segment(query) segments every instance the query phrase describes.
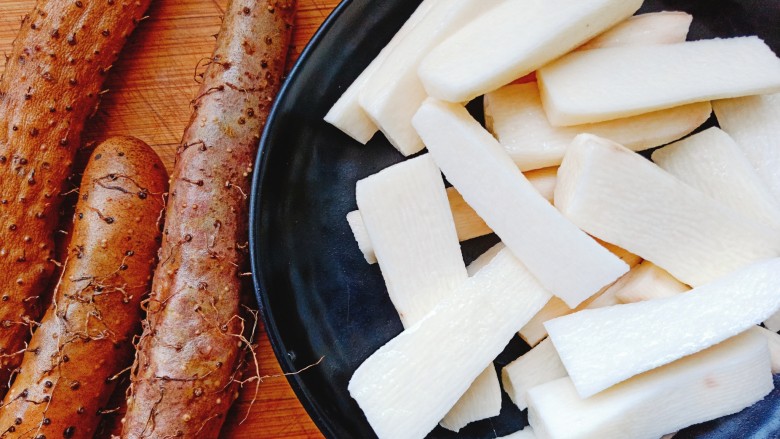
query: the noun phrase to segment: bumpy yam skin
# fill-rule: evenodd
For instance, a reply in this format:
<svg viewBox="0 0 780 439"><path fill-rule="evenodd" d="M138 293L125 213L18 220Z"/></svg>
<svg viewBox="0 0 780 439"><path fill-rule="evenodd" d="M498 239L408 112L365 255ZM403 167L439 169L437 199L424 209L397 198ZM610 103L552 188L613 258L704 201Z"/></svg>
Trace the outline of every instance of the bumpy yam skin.
<svg viewBox="0 0 780 439"><path fill-rule="evenodd" d="M0 82L0 305L0 396L5 394L10 375L22 360L22 351L31 331L31 323L39 318L45 306L39 298L48 284L55 265L51 261L54 255L53 236L57 227L60 193L78 147L84 124L96 107L106 73L115 60L127 37L143 15L150 0L39 0L31 13L23 18L20 31L9 54L5 72Z"/></svg>
<svg viewBox="0 0 780 439"><path fill-rule="evenodd" d="M107 140L95 149L82 179L67 260L51 306L33 336L17 376L0 409L0 430L5 438L92 438L116 382L115 376L132 363L134 350L132 340L141 323L141 302L149 290L161 237L161 222L168 177L163 164L151 148L139 140L121 137Z"/></svg>
<svg viewBox="0 0 780 439"><path fill-rule="evenodd" d="M203 77L203 85L194 103L195 109L178 151L173 173L159 265L156 269L142 337L139 342L123 434L124 438L216 438L229 408L237 396L236 381L244 353L241 341L243 326L240 315L241 273L244 268L247 251L248 198L252 169L262 128L280 84L290 37L295 0L233 0L227 10L212 59Z"/></svg>

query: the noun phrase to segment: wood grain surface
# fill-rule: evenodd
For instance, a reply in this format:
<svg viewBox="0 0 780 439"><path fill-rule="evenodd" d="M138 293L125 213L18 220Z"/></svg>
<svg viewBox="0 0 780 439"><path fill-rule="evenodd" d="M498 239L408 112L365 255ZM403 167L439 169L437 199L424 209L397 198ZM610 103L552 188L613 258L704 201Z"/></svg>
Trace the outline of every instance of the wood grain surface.
<svg viewBox="0 0 780 439"><path fill-rule="evenodd" d="M147 19L143 21L129 41L119 60L111 70L106 87L109 91L104 97L98 112L88 124L84 143L115 135L129 135L137 137L152 145L170 170L173 164L174 153L190 115L190 102L199 87L194 79L197 63L211 54L220 22L227 0L153 0ZM300 404L283 376L263 329L259 327L257 353L263 380L253 404L255 389L252 384L243 389L240 399L232 411L222 434L222 438L318 438L322 437ZM335 0L298 0L298 11L290 60L292 64L316 30L339 1ZM7 53L18 30L23 15L32 10L34 0L5 0L0 5L0 51Z"/></svg>

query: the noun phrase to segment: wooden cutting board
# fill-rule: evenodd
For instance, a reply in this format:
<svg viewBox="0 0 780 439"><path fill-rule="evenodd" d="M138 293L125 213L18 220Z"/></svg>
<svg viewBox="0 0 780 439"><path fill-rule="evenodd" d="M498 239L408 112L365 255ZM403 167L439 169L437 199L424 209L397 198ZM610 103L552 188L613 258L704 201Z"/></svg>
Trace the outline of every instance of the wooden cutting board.
<svg viewBox="0 0 780 439"><path fill-rule="evenodd" d="M119 60L111 70L106 86L110 91L105 95L98 112L87 127L86 142L116 135L128 135L138 137L153 146L170 170L172 166L174 153L190 115L190 101L199 86L194 79L196 64L211 54L227 0L153 0L147 19L142 22L129 41ZM261 376L265 376L253 404L255 389L253 384L242 390L240 399L229 416L222 437L267 439L298 438L318 438L322 437L298 401L281 372L264 331L261 327L256 335L259 344L257 351ZM339 1L335 0L299 0L290 65L295 60L319 26ZM22 16L32 10L35 0L5 0L0 5L0 51L7 53L19 28Z"/></svg>

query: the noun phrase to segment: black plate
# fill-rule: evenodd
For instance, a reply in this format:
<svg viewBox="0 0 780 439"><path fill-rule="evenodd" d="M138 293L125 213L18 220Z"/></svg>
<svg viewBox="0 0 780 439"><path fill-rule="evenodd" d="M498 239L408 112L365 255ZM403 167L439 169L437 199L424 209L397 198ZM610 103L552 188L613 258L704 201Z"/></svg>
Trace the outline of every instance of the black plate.
<svg viewBox="0 0 780 439"><path fill-rule="evenodd" d="M288 379L316 424L330 438L375 438L361 411L346 390L351 373L373 352L403 328L388 297L378 267L364 262L344 217L355 208L355 182L403 159L380 134L364 147L321 120L329 108L415 9L421 0L346 0L334 11L304 52L282 90L263 137L253 185L251 237L253 272L267 332L284 372L295 372L324 358L321 364ZM691 39L757 34L765 39L777 53L780 48L780 0L647 0L642 11L683 10L694 14ZM757 438L780 438L777 416L780 396L774 400L721 426L712 424L686 433L684 437L719 438L748 437ZM510 434L526 424L526 415L515 408L505 396L501 417L471 424L456 437L489 438ZM494 235L464 243L464 256L468 261L496 241ZM502 366L528 348L516 338L496 363ZM429 437L436 439L457 436L438 427ZM735 436L734 425L746 426Z"/></svg>

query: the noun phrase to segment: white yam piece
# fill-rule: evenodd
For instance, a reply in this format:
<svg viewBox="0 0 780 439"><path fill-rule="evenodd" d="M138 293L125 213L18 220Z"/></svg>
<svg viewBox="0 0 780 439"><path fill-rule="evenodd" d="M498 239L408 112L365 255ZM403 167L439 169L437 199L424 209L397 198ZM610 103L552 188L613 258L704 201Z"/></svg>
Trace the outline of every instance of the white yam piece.
<svg viewBox="0 0 780 439"><path fill-rule="evenodd" d="M492 362L472 383L470 387L461 397L439 424L444 428L456 432L472 422L497 416L500 414L502 396L501 395L501 388L496 370Z"/></svg>
<svg viewBox="0 0 780 439"><path fill-rule="evenodd" d="M364 145L371 139L378 129L376 125L364 111L360 105L358 98L364 86L389 54L423 18L435 4L442 0L424 0L390 41L352 83L337 101L323 119Z"/></svg>
<svg viewBox="0 0 780 439"><path fill-rule="evenodd" d="M502 381L504 389L521 411L529 407L526 400L526 394L528 390L539 385L567 376L567 373L551 341L548 339L543 341L528 352L502 369Z"/></svg>
<svg viewBox="0 0 780 439"><path fill-rule="evenodd" d="M688 13L677 11L662 11L635 15L616 25L578 48L580 50L587 50L599 48L653 44L668 44L682 42L686 40L693 17Z"/></svg>
<svg viewBox="0 0 780 439"><path fill-rule="evenodd" d="M406 330L371 355L356 371L349 384L350 394L358 403L379 438L421 439L434 428L467 389L469 385L504 348L520 327L552 297L512 253L505 248L488 265L466 281L424 319Z"/></svg>
<svg viewBox="0 0 780 439"><path fill-rule="evenodd" d="M776 332L780 331L780 312L777 312L764 321L764 326L765 324L766 328L772 331Z"/></svg>
<svg viewBox="0 0 780 439"><path fill-rule="evenodd" d="M757 330L767 338L770 353L771 361L772 373L776 374L780 373L780 334L774 331L769 330L765 328L758 327Z"/></svg>
<svg viewBox="0 0 780 439"><path fill-rule="evenodd" d="M529 407L529 420L537 436L543 439L583 439L588 438L611 439L656 439L667 433L695 424L738 412L760 400L774 388L766 339L762 335L750 330L703 351L633 378L590 398L581 399L569 378L564 378L533 388L528 393Z"/></svg>
<svg viewBox="0 0 780 439"><path fill-rule="evenodd" d="M421 60L434 47L450 35L504 0L444 0L435 4L416 26L409 31L408 35L391 50L378 68L364 85L359 97L360 106L379 128L392 145L405 156L415 154L425 147L411 124L411 120L418 108L428 96L417 74L417 70Z"/></svg>
<svg viewBox="0 0 780 439"><path fill-rule="evenodd" d="M780 255L780 232L731 210L682 182L639 155L611 141L587 134L578 136L568 150L559 171L554 204L570 220L589 234L619 246L661 267L683 283L693 286L701 285L755 261Z"/></svg>
<svg viewBox="0 0 780 439"><path fill-rule="evenodd" d="M690 290L690 288L673 277L666 271L648 261L644 261L635 268L631 270L625 277L630 277L615 297L622 303L632 303L649 300L671 297Z"/></svg>
<svg viewBox="0 0 780 439"><path fill-rule="evenodd" d="M420 64L419 75L429 95L450 102L465 102L498 88L537 69L554 59L570 51L630 16L641 6L642 0L506 0L470 23L432 50Z"/></svg>
<svg viewBox="0 0 780 439"><path fill-rule="evenodd" d="M477 273L489 263L491 262L496 255L506 247L503 243L498 243L492 247L475 259L472 263L467 266L467 271L469 276L473 276Z"/></svg>
<svg viewBox="0 0 780 439"><path fill-rule="evenodd" d="M668 298L583 311L549 321L545 325L565 367L581 397L587 398L631 377L707 348L757 325L780 308L780 257L758 262L689 292Z"/></svg>
<svg viewBox="0 0 780 439"><path fill-rule="evenodd" d="M535 82L521 84L510 84L484 96L485 118L490 121L491 131L522 171L560 165L567 148L578 134L588 133L611 139L634 151L640 151L669 143L691 133L708 119L712 111L709 102L696 103L626 118L598 123L554 128L549 122L542 106L538 88Z"/></svg>
<svg viewBox="0 0 780 439"><path fill-rule="evenodd" d="M391 299L405 327L409 327L420 320L465 280L468 276L463 259L441 173L429 154L396 164L358 182L356 190L357 203L371 241Z"/></svg>
<svg viewBox="0 0 780 439"><path fill-rule="evenodd" d="M358 209L347 214L346 218L359 249L363 255L365 260L370 264L375 264L377 262L373 247L361 214Z"/></svg>
<svg viewBox="0 0 780 439"><path fill-rule="evenodd" d="M573 52L541 68L537 73L543 103L549 120L555 127L599 122L627 117L696 102L775 92L780 91L780 61L766 44L757 37L740 37L729 39L702 40L675 44L619 47Z"/></svg>
<svg viewBox="0 0 780 439"><path fill-rule="evenodd" d="M447 188L447 193L458 237L461 242L492 233L492 231L465 201L455 188ZM351 211L346 217L360 250L369 264L376 264L376 257L371 242L359 211ZM557 177L557 168L547 168L526 172L525 176L534 187L545 199L552 203Z"/></svg>
<svg viewBox="0 0 780 439"><path fill-rule="evenodd" d="M594 295L573 309L569 307L559 298L554 297L517 333L529 346L533 347L547 337L547 331L544 325L546 321L585 309L614 305L620 303L617 296L631 273L630 271L610 286L604 288ZM607 248L614 247L610 251L617 255L633 269L641 262L640 258L614 246L607 246Z"/></svg>
<svg viewBox="0 0 780 439"><path fill-rule="evenodd" d="M652 155L653 161L665 170L684 182L734 210L772 227L780 228L780 203L770 192L741 149L728 134L721 130L713 127L670 145L655 151Z"/></svg>
<svg viewBox="0 0 780 439"><path fill-rule="evenodd" d="M777 200L780 201L780 93L716 101L712 103L720 126L725 131L735 140L745 153L751 163Z"/></svg>
<svg viewBox="0 0 780 439"><path fill-rule="evenodd" d="M447 178L459 191L465 200L548 290L573 308L606 285L613 282L628 270L628 266L568 221L540 195L517 168L504 150L492 136L474 120L462 106L428 98L414 117L413 124L424 141L430 153Z"/></svg>

